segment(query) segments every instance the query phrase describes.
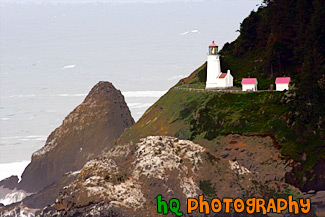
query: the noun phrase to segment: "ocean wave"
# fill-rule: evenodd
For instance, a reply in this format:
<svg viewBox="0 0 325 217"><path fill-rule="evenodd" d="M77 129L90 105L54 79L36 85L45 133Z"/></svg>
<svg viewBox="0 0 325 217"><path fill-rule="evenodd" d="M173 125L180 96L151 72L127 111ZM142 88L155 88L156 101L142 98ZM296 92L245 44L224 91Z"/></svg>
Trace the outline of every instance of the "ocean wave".
<svg viewBox="0 0 325 217"><path fill-rule="evenodd" d="M129 108L130 106L130 108L136 106L140 105L142 103L129 103L127 104Z"/></svg>
<svg viewBox="0 0 325 217"><path fill-rule="evenodd" d="M27 136L27 138L39 138L44 136L41 135L29 135L31 136Z"/></svg>
<svg viewBox="0 0 325 217"><path fill-rule="evenodd" d="M188 31L178 34L181 35L186 35L190 33L200 33L198 29L197 31L196 29L194 30Z"/></svg>
<svg viewBox="0 0 325 217"><path fill-rule="evenodd" d="M189 33L189 31L185 31L187 32L180 33L179 35L185 35Z"/></svg>
<svg viewBox="0 0 325 217"><path fill-rule="evenodd" d="M183 78L186 76L184 75L177 75L179 76L174 76L168 79L169 80L173 80Z"/></svg>
<svg viewBox="0 0 325 217"><path fill-rule="evenodd" d="M66 65L68 66L64 66L63 69L70 69L76 67L76 65Z"/></svg>
<svg viewBox="0 0 325 217"><path fill-rule="evenodd" d="M17 190L12 190L10 193L6 194L5 198L1 199L0 198L0 203L4 204L5 206L13 203L19 202L25 198L25 197L29 195L30 194L28 194L24 191L20 190L16 191ZM22 216L24 216L23 214Z"/></svg>
<svg viewBox="0 0 325 217"><path fill-rule="evenodd" d="M1 142L7 142L12 140L27 141L45 141L47 138L47 136L43 135L31 135L27 136L18 136L4 137L0 137Z"/></svg>
<svg viewBox="0 0 325 217"><path fill-rule="evenodd" d="M166 93L168 91L124 91L126 92L122 92L125 97L159 97ZM41 96L60 97L84 97L88 95L85 93L80 93L72 94L66 93L62 93L60 94L41 95L32 94L26 95L14 95L8 96L6 97L13 98L19 98L32 97ZM175 76L170 78L169 80L185 77L182 75L178 75L180 76ZM5 97L7 96L3 96L1 97Z"/></svg>
<svg viewBox="0 0 325 217"><path fill-rule="evenodd" d="M28 94L26 95L12 95L8 97L13 98L21 98L30 97L34 97L37 95L35 94Z"/></svg>
<svg viewBox="0 0 325 217"><path fill-rule="evenodd" d="M127 92L123 92L121 93L125 96L124 97L136 98L141 97L160 97L166 93L168 91L125 91Z"/></svg>
<svg viewBox="0 0 325 217"><path fill-rule="evenodd" d="M66 97L83 97L88 95L86 94L81 94L83 93L79 94L58 94L53 96Z"/></svg>
<svg viewBox="0 0 325 217"><path fill-rule="evenodd" d="M131 103L127 105L129 106L129 108L137 109L138 108L146 108L151 106L153 104L151 103Z"/></svg>
<svg viewBox="0 0 325 217"><path fill-rule="evenodd" d="M20 180L21 180L21 176L23 172L26 167L30 162L31 161L18 161L20 162L2 163L0 165L0 181L4 179L13 175L17 175L19 179Z"/></svg>
<svg viewBox="0 0 325 217"><path fill-rule="evenodd" d="M54 113L58 111L54 110L45 110L45 112L50 113Z"/></svg>

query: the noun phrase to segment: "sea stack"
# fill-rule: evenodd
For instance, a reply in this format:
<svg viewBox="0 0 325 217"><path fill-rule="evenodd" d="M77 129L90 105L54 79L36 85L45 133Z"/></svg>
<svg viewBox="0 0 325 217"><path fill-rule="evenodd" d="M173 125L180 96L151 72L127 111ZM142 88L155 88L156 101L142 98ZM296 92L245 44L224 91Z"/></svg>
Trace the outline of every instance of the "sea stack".
<svg viewBox="0 0 325 217"><path fill-rule="evenodd" d="M105 82L101 81L92 88L85 100L68 115L64 120L61 126L54 130L47 139L45 146L33 154L31 163L26 168L22 176L22 180L19 184L19 188L31 193L37 192L43 189L44 187L57 181L66 173L80 170L86 162L96 157L102 153L104 149L108 150L113 147L114 140L118 139L125 129L133 125L134 121L127 105L120 91L115 88L110 82Z"/></svg>

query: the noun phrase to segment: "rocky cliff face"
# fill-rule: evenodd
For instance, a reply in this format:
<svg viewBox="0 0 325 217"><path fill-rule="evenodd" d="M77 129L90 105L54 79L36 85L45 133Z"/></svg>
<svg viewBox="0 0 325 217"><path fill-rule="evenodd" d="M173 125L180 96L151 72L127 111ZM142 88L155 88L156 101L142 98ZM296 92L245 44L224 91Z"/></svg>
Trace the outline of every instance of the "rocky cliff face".
<svg viewBox="0 0 325 217"><path fill-rule="evenodd" d="M92 89L84 101L65 118L61 126L54 130L48 138L44 147L37 151L33 154L31 163L26 168L22 176L22 180L17 187L29 192L34 193L39 191L46 186L59 180L67 172L80 170L86 162L96 157L104 151L112 148L113 142L122 134L124 130L132 125L134 121L120 91L115 88L110 82L98 82Z"/></svg>
<svg viewBox="0 0 325 217"><path fill-rule="evenodd" d="M106 216L157 216L156 199L157 195L162 194L165 201L174 198L180 199L182 212L186 215L186 198L195 197L203 193L206 198L219 197L246 198L251 196L268 198L286 191L296 195L302 194L299 190L285 183L284 184L286 163L280 159L280 153L273 145L272 138L265 138L235 135L230 135L223 138L223 143L218 148L218 154L209 151L200 145L187 140L180 140L176 138L164 136L150 136L135 145L131 144L116 147L101 157L88 162L81 171L76 181L65 188L54 205L43 210L42 215L47 216L57 215L62 216L85 216L89 215ZM272 158L265 158L262 153L271 152Z"/></svg>

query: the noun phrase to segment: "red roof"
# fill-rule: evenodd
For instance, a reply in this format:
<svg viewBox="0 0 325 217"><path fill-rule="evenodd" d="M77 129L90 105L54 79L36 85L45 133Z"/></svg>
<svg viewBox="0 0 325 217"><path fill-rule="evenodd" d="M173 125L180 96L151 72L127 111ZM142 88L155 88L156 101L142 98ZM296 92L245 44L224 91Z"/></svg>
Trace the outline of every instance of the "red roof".
<svg viewBox="0 0 325 217"><path fill-rule="evenodd" d="M221 78L225 78L227 74L228 73L223 73L218 77Z"/></svg>
<svg viewBox="0 0 325 217"><path fill-rule="evenodd" d="M211 45L208 46L211 47L218 47L218 44L217 46L213 40Z"/></svg>
<svg viewBox="0 0 325 217"><path fill-rule="evenodd" d="M242 85L245 84L257 84L257 79L255 78L243 78L241 83Z"/></svg>
<svg viewBox="0 0 325 217"><path fill-rule="evenodd" d="M277 77L275 83L278 84L286 84L290 83L290 79L292 78L288 77Z"/></svg>

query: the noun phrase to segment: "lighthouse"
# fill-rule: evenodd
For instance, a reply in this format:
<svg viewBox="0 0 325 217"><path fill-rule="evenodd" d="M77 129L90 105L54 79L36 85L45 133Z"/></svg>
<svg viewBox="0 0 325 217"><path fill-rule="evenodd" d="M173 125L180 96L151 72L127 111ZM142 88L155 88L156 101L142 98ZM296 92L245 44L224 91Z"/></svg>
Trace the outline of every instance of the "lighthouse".
<svg viewBox="0 0 325 217"><path fill-rule="evenodd" d="M218 88L217 87L217 78L218 76L221 72L220 60L218 52L218 44L217 46L214 42L214 40L211 45L209 47L209 51L207 61L207 74L206 89Z"/></svg>
<svg viewBox="0 0 325 217"><path fill-rule="evenodd" d="M218 45L216 45L214 41L213 41L211 45L209 45L209 51L207 59L207 72L206 89L209 89L222 88L220 89L233 87L233 77L230 72L230 70L227 71L227 73L222 73L221 71L220 56L218 52Z"/></svg>

